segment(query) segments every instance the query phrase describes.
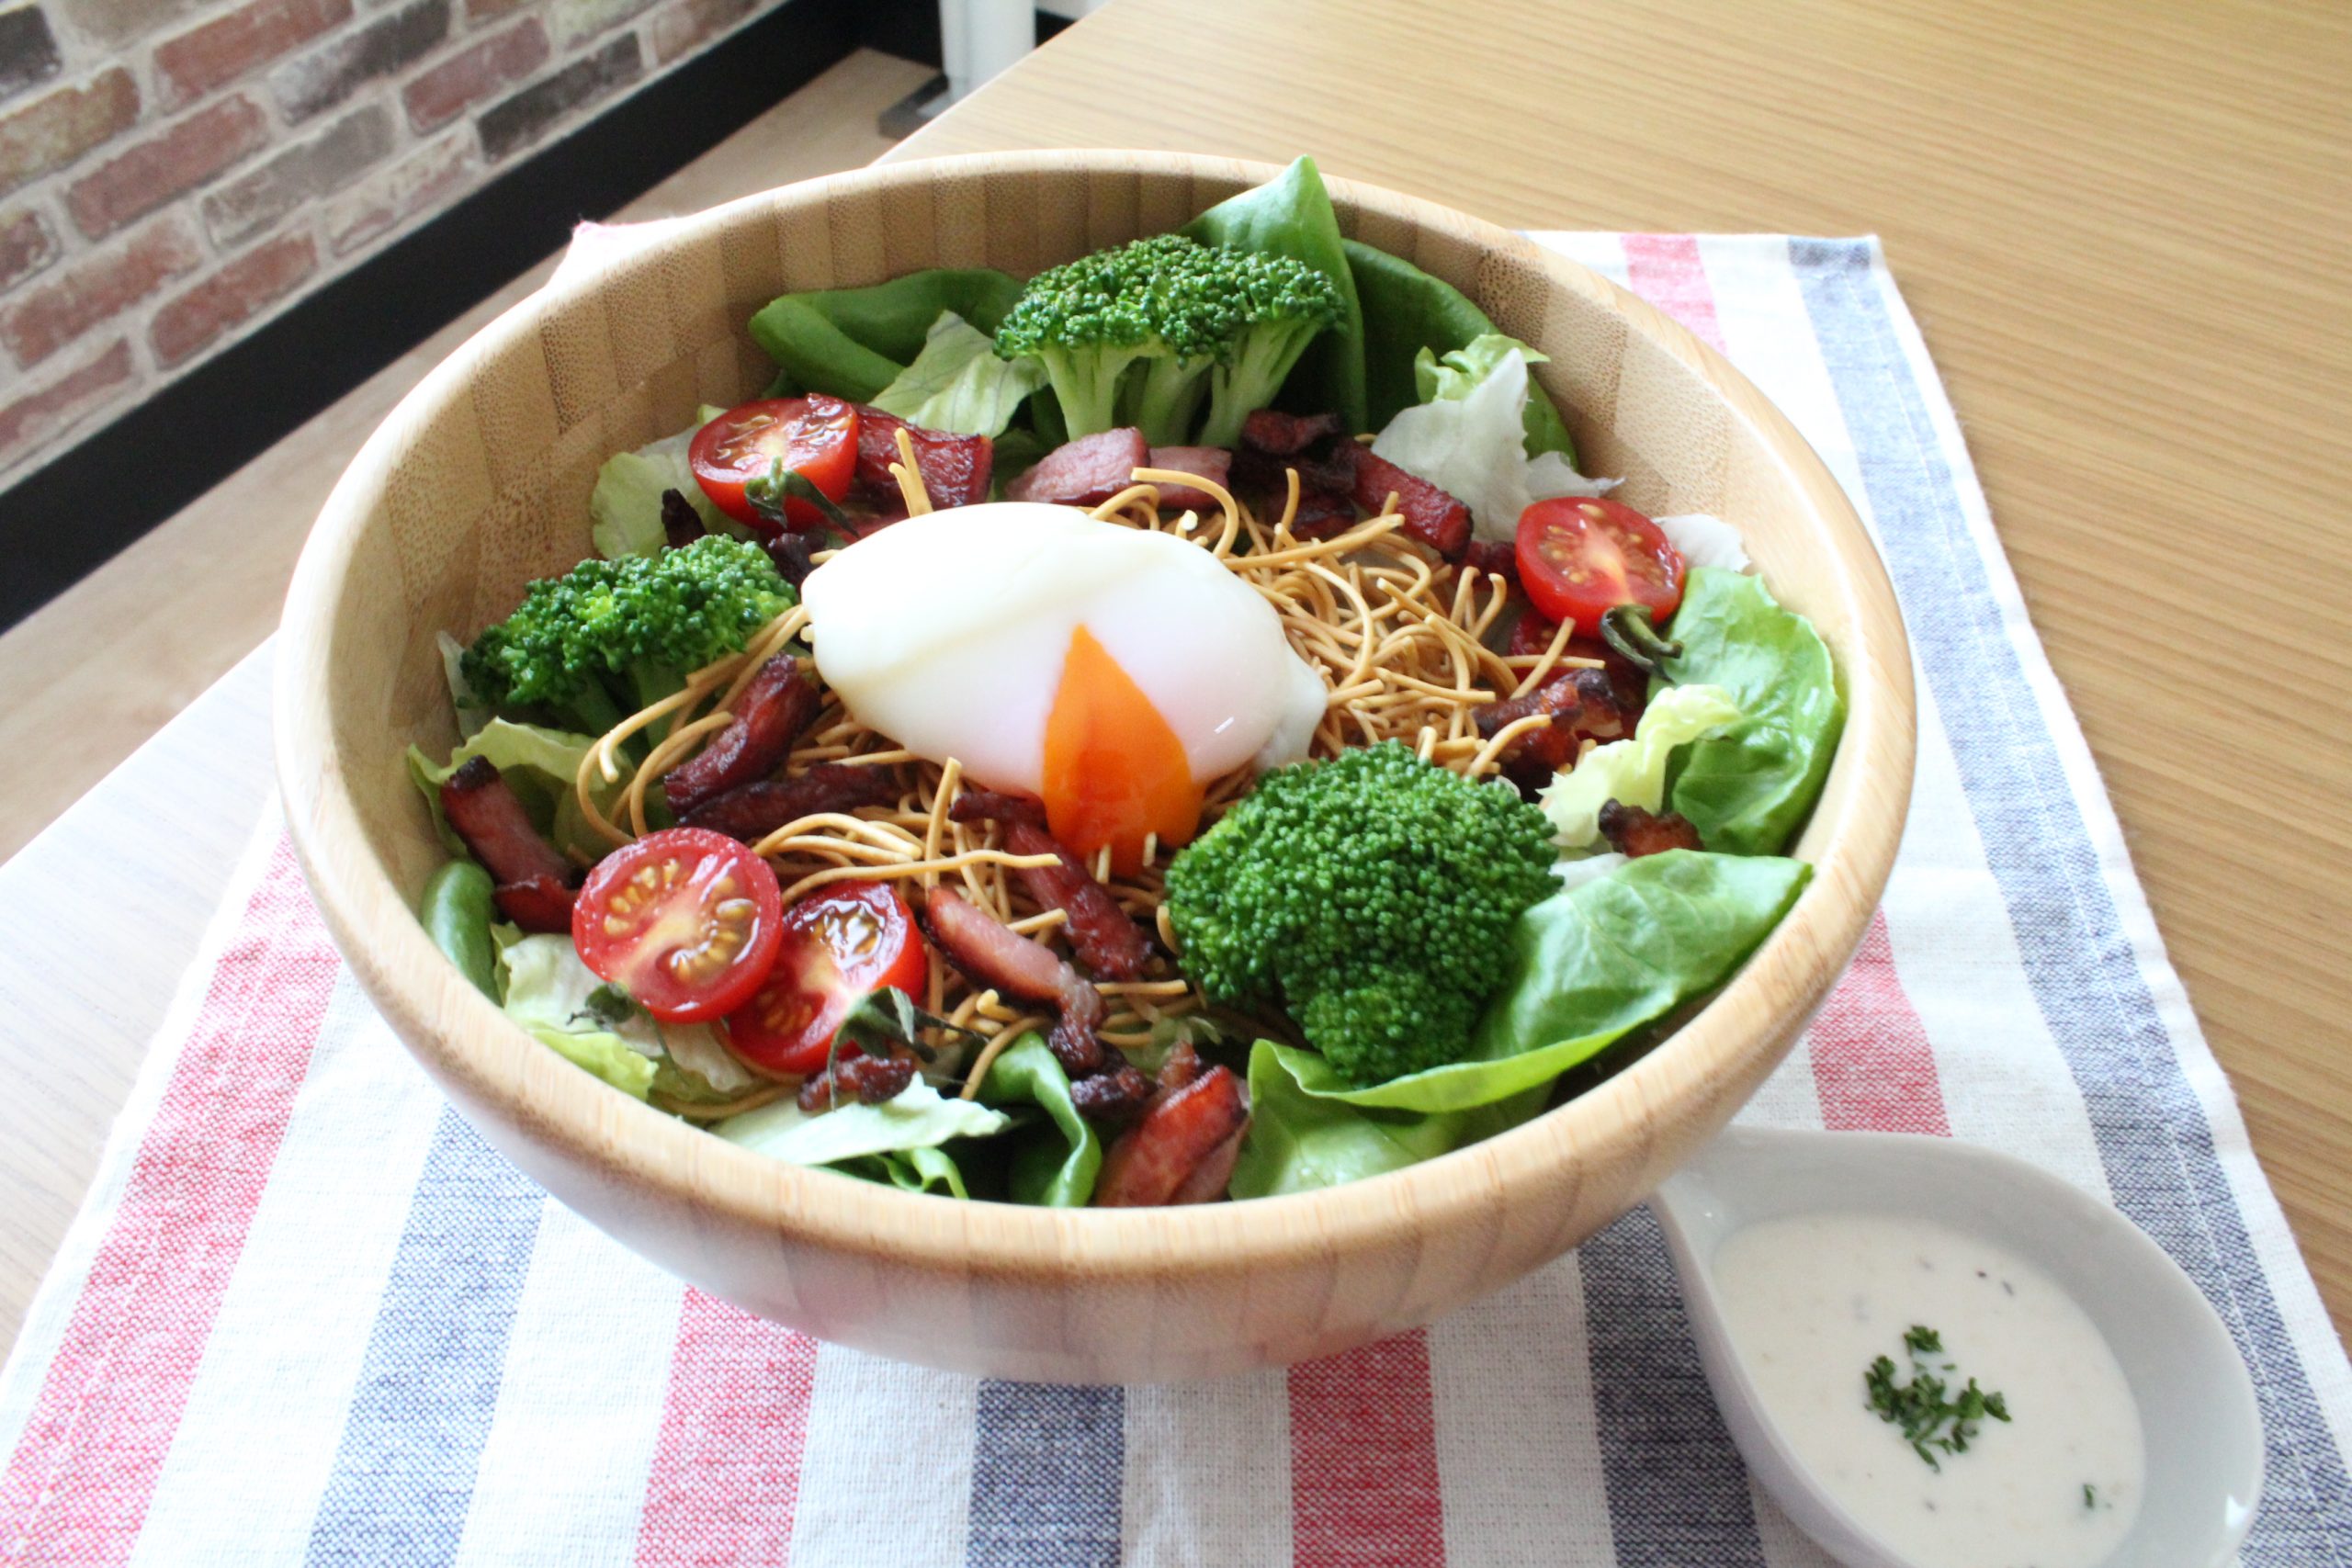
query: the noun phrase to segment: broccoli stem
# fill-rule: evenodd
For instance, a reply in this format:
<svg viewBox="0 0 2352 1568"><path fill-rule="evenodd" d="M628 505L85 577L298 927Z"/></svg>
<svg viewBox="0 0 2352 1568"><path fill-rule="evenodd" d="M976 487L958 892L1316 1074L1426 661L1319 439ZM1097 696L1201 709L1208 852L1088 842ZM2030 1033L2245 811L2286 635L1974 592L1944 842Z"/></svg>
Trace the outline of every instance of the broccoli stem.
<svg viewBox="0 0 2352 1568"><path fill-rule="evenodd" d="M1199 437L1203 446L1231 446L1237 442L1249 413L1271 405L1295 364L1320 330L1319 321L1262 321L1245 330L1235 355L1212 372L1209 414Z"/></svg>
<svg viewBox="0 0 2352 1568"><path fill-rule="evenodd" d="M1119 427L1118 407L1123 378L1129 367L1142 355L1142 349L1093 346L1069 349L1046 348L1041 354L1068 428L1068 435L1072 440Z"/></svg>
<svg viewBox="0 0 2352 1568"><path fill-rule="evenodd" d="M1209 389L1214 361L1206 358L1185 360L1171 357L1147 361L1138 376L1131 378L1128 422L1139 427L1150 446L1187 446L1197 412Z"/></svg>

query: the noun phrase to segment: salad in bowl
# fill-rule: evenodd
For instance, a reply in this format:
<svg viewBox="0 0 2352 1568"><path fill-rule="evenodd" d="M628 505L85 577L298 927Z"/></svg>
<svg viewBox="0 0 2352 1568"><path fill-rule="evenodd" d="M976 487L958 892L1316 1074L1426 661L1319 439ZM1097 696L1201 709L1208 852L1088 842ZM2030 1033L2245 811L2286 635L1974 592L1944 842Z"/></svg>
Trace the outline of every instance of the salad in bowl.
<svg viewBox="0 0 2352 1568"><path fill-rule="evenodd" d="M749 321L775 374L761 396L603 464L588 504L594 557L531 586L503 620L442 641L460 744L408 760L450 860L426 884L421 916L442 951L532 1037L616 1090L772 1158L956 1200L1128 1208L1252 1199L1336 1185L1433 1158L1528 1121L1630 1061L1724 982L1796 900L1809 867L1787 854L1837 752L1845 708L1827 645L1748 569L1737 518L1644 516L1588 474L1532 367L1544 360L1444 281L1342 233L1311 161L1186 224L1018 278L989 268L925 269L867 287L783 295Z"/></svg>

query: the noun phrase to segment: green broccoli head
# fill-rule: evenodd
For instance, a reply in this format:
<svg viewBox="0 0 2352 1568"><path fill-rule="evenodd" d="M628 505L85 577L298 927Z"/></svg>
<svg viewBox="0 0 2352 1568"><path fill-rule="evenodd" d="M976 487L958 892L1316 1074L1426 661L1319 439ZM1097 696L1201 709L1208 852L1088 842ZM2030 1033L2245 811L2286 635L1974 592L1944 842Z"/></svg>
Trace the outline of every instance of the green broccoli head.
<svg viewBox="0 0 2352 1568"><path fill-rule="evenodd" d="M1166 878L1166 900L1185 972L1218 1002L1285 1004L1310 1043L1357 1085L1370 1085L1460 1058L1482 1006L1504 977L1511 930L1522 912L1555 889L1549 823L1506 785L1471 782L1392 742L1271 772L1223 818L1174 858Z"/></svg>
<svg viewBox="0 0 2352 1568"><path fill-rule="evenodd" d="M797 600L761 547L714 534L654 557L585 561L562 577L535 581L513 615L484 631L463 656L462 676L483 700L499 710L533 710L582 733L601 733L640 706L679 687L687 672L744 648L754 634Z"/></svg>
<svg viewBox="0 0 2352 1568"><path fill-rule="evenodd" d="M1308 341L1339 316L1338 289L1324 273L1291 259L1204 245L1178 234L1149 237L1091 254L1035 276L999 328L996 349L1007 358L1035 357L1045 367L1073 439L1132 423L1153 446L1186 444L1204 397L1212 400L1211 425L1230 424L1232 432L1216 444L1230 445L1247 413L1268 400ZM1255 401L1226 417L1221 386L1231 383L1233 396L1256 395L1270 370L1273 378Z"/></svg>

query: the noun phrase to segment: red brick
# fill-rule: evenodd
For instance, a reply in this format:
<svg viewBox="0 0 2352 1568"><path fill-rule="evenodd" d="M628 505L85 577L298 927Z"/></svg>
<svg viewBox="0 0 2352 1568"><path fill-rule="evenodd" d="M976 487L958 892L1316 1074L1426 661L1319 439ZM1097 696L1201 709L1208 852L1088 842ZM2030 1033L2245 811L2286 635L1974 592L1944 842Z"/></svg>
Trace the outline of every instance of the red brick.
<svg viewBox="0 0 2352 1568"><path fill-rule="evenodd" d="M533 3L533 0L466 0L465 17L468 27L475 27L504 16L521 7Z"/></svg>
<svg viewBox="0 0 2352 1568"><path fill-rule="evenodd" d="M350 185L390 154L396 133L393 110L382 102L371 102L351 112L317 137L278 152L206 196L201 202L204 219L215 244L224 250L236 248L308 204Z"/></svg>
<svg viewBox="0 0 2352 1568"><path fill-rule="evenodd" d="M654 18L653 37L658 62L666 65L741 19L752 10L758 0L682 0Z"/></svg>
<svg viewBox="0 0 2352 1568"><path fill-rule="evenodd" d="M175 218L158 223L106 250L83 256L51 281L25 290L0 313L0 337L21 366L30 367L86 332L148 297L172 279L194 269L202 258L195 236L183 220Z"/></svg>
<svg viewBox="0 0 2352 1568"><path fill-rule="evenodd" d="M0 119L0 194L72 163L84 153L131 126L138 118L141 97L129 72L116 66L85 85L54 89Z"/></svg>
<svg viewBox="0 0 2352 1568"><path fill-rule="evenodd" d="M269 79L279 107L289 122L300 122L345 101L375 79L399 73L431 51L447 37L450 24L450 0L417 0L398 11L336 37L327 43L273 70Z"/></svg>
<svg viewBox="0 0 2352 1568"><path fill-rule="evenodd" d="M484 155L493 163L529 144L578 110L637 79L643 66L638 35L628 31L593 51L574 58L555 73L516 92L477 116L476 122Z"/></svg>
<svg viewBox="0 0 2352 1568"><path fill-rule="evenodd" d="M472 45L418 76L403 91L402 97L412 127L421 134L456 118L467 107L508 85L526 78L546 62L550 52L547 34L535 17L513 28Z"/></svg>
<svg viewBox="0 0 2352 1568"><path fill-rule="evenodd" d="M316 245L306 232L277 238L241 256L157 310L151 328L151 342L160 364L167 367L186 359L288 292L316 267Z"/></svg>
<svg viewBox="0 0 2352 1568"><path fill-rule="evenodd" d="M164 108L170 110L192 102L212 89L351 18L352 0L251 0L246 4L157 45L153 58Z"/></svg>
<svg viewBox="0 0 2352 1568"><path fill-rule="evenodd" d="M105 162L71 186L66 202L77 227L89 238L100 238L205 183L260 148L269 138L264 111L240 95L178 121L164 131Z"/></svg>
<svg viewBox="0 0 2352 1568"><path fill-rule="evenodd" d="M446 136L324 205L322 215L323 228L332 251L340 256L421 212L435 209L466 184L478 168L471 131L462 130Z"/></svg>
<svg viewBox="0 0 2352 1568"><path fill-rule="evenodd" d="M132 368L128 340L119 338L95 358L20 398L0 406L0 467L13 462L31 447L64 427L131 379Z"/></svg>
<svg viewBox="0 0 2352 1568"><path fill-rule="evenodd" d="M59 240L45 218L37 210L26 209L0 218L0 291L10 288L45 268L59 254Z"/></svg>

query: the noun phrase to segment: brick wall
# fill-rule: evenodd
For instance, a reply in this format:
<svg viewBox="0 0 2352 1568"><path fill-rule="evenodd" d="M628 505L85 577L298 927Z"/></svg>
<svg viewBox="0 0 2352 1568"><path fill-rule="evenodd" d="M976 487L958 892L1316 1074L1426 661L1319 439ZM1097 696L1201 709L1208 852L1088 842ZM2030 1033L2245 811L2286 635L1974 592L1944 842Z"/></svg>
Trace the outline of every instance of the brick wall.
<svg viewBox="0 0 2352 1568"><path fill-rule="evenodd" d="M0 0L0 486L5 484L554 137L782 0Z"/></svg>

